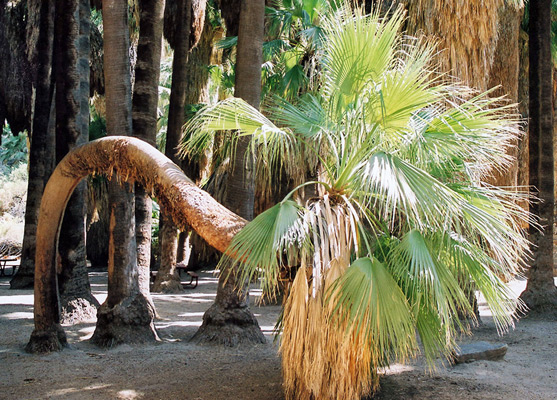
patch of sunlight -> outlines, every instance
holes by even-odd
[[[202,317],[204,314],[204,312],[188,312],[186,313],[178,314],[178,317]]]
[[[171,327],[197,327],[201,326],[202,322],[203,321],[200,320],[196,321],[178,321],[167,323],[156,323],[156,327],[159,329],[163,329]]]
[[[90,390],[95,390],[107,388],[111,386],[112,385],[106,384],[94,384],[96,385],[91,385],[81,388],[69,388],[59,389],[52,391],[48,393],[48,397],[63,396],[81,392],[81,391]],[[81,379],[90,379],[90,377],[82,377]],[[75,379],[79,379],[81,378],[72,378]]]
[[[13,313],[9,313],[0,315],[0,318],[8,319],[12,320],[19,319],[33,319],[34,316],[32,312],[11,312]]]
[[[260,328],[262,332],[266,335],[270,335],[274,334],[274,326],[272,325],[260,325]]]
[[[410,371],[413,371],[415,368],[411,366],[403,364],[394,364],[390,366],[382,369],[378,372],[391,375],[395,375]]]
[[[30,295],[18,295],[0,296],[0,305],[9,305],[7,304],[16,305],[33,305],[34,303],[34,298],[33,294],[28,294]]]
[[[130,400],[142,397],[143,395],[143,393],[135,391],[136,390],[122,390],[118,392],[118,398],[121,399],[130,399]]]
[[[96,326],[89,326],[91,327],[87,327],[83,328],[78,331],[81,335],[80,340],[88,340],[93,334],[95,330]]]
[[[201,298],[206,297],[211,298],[215,298],[216,294],[217,293],[189,293],[184,297],[189,298]]]

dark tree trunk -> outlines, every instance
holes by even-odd
[[[55,108],[56,112],[56,160],[57,164],[72,149],[88,141],[89,91],[89,50],[90,14],[89,3],[85,0],[56,0],[56,19],[54,49],[54,65],[56,88]],[[67,205],[59,237],[60,272],[58,281],[59,285],[62,323],[71,323],[94,318],[99,303],[91,294],[87,271],[85,239],[86,197],[86,182],[81,182],[75,190]]]
[[[201,37],[198,44],[190,53],[185,67],[187,71],[186,86],[186,104],[206,104],[210,102],[208,85],[209,81],[209,72],[207,66],[213,64],[217,64],[218,60],[213,60],[214,51],[215,31],[207,16]],[[209,265],[216,265],[215,260],[218,261],[217,252],[189,228],[179,234],[177,261],[186,263],[190,269],[196,270]],[[203,178],[207,176],[209,168],[207,156],[199,160],[193,160],[186,158],[182,160],[182,168],[187,176],[199,184]],[[186,118],[191,117],[187,114]]]
[[[225,282],[225,274],[221,274],[215,302],[203,316],[203,323],[193,339],[202,342],[211,342],[229,345],[235,345],[242,342],[253,343],[266,343],[266,339],[260,329],[256,319],[249,309],[249,295],[247,287],[239,289],[233,273]],[[259,0],[248,1],[241,0],[236,65],[235,97],[240,97],[256,108],[259,108],[261,92],[261,67],[263,56],[262,49],[264,29],[265,0]],[[254,194],[254,186],[252,166],[253,162],[243,163],[249,141],[247,137],[239,140],[236,150],[234,165],[226,183],[226,195],[225,206],[249,221],[253,218]]]
[[[32,75],[32,66],[27,57],[27,50],[26,31],[28,16],[27,2],[23,0],[17,1],[0,0],[0,61],[0,109],[0,127],[4,127],[4,123],[6,119],[14,135],[26,130],[30,132],[31,122],[32,88],[33,84]]]
[[[140,25],[135,72],[134,94],[132,104],[133,135],[155,146],[156,143],[158,94],[164,7],[164,0],[139,0]],[[135,184],[135,215],[136,225],[137,259],[139,274],[139,284],[142,292],[149,297],[151,249],[152,201],[141,185]]]
[[[155,313],[139,286],[135,233],[135,211],[133,187],[126,182],[121,186],[114,178],[109,184],[109,207],[110,213],[109,238],[108,297],[98,311],[97,325],[91,341],[99,346],[108,347],[121,343],[152,341],[158,339],[153,322]],[[131,135],[132,120],[131,105],[131,81],[128,51],[129,47],[129,37],[127,7],[127,2],[112,0],[103,0],[104,52],[104,59],[107,131],[109,135]]]
[[[528,272],[528,281],[526,289],[520,296],[528,307],[530,314],[548,312],[557,315],[557,289],[554,282],[553,271],[553,244],[554,222],[554,188],[553,115],[552,95],[553,91],[551,49],[551,0],[530,1],[529,45],[529,184],[533,191],[532,196],[538,197],[541,201],[531,204],[530,209],[533,214],[538,217],[544,229],[542,233],[532,225],[529,230],[533,256]]]
[[[187,64],[190,50],[198,42],[205,17],[206,1],[179,0],[174,5],[174,9],[168,11],[166,21],[167,26],[165,30],[168,34],[170,43],[174,50],[172,70],[172,83],[169,104],[169,111],[165,155],[179,165],[181,165],[176,155],[176,151],[181,135],[181,129],[185,121],[185,113],[188,72]],[[161,208],[161,215],[162,227],[159,232],[161,249],[161,264],[152,290],[156,291],[175,292],[182,290],[176,268],[178,231],[174,222],[165,212],[164,208]],[[168,25],[172,20],[176,22],[174,31]],[[170,14],[174,14],[174,18],[168,18]]]
[[[36,40],[36,48],[29,48],[30,53],[36,51],[36,54],[30,54],[30,58],[37,63],[37,69],[35,83],[36,93],[32,128],[30,137],[31,143],[29,162],[29,176],[25,217],[24,236],[21,263],[17,273],[10,282],[10,286],[13,290],[33,287],[33,280],[35,265],[36,234],[39,208],[44,188],[54,167],[55,140],[52,130],[53,126],[51,116],[54,86],[51,72],[52,64],[54,28],[54,0],[39,1],[35,0],[29,0],[28,5],[29,21],[31,22],[28,26],[28,37],[36,38],[29,41]],[[38,25],[33,25],[34,21]]]

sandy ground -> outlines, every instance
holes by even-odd
[[[194,400],[283,399],[280,362],[272,334],[272,328],[279,312],[278,306],[252,307],[268,340],[268,344],[249,347],[226,348],[191,344],[189,340],[200,324],[203,313],[214,300],[217,279],[210,273],[201,273],[200,285],[195,289],[188,289],[181,295],[152,295],[161,318],[156,325],[163,341],[149,345],[122,345],[110,350],[99,349],[87,342],[94,329],[94,321],[64,327],[72,347],[61,352],[45,355],[27,355],[23,349],[33,328],[32,291],[9,291],[9,278],[0,277],[0,399],[190,399]],[[483,361],[454,366],[439,367],[432,375],[425,370],[422,360],[416,359],[409,365],[395,365],[384,374],[377,399],[503,399],[508,400],[557,399],[557,321],[537,321],[526,319],[519,322],[515,330],[500,338],[485,307],[480,307],[484,323],[472,338],[466,337],[461,341],[482,340],[507,343],[509,348],[505,359],[497,362]],[[106,296],[106,273],[90,272],[94,295],[102,302]],[[513,282],[513,289],[519,293],[525,282]],[[254,290],[251,298],[256,299],[258,292]]]

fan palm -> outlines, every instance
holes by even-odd
[[[484,294],[499,329],[506,330],[512,323],[517,303],[501,279],[514,275],[528,243],[519,231],[520,221],[529,218],[515,203],[517,193],[481,184],[490,173],[511,163],[506,151],[516,136],[517,118],[508,104],[465,87],[446,84],[431,68],[434,46],[431,42],[404,37],[400,32],[404,14],[396,10],[388,20],[382,20],[376,12],[365,16],[345,5],[321,23],[327,38],[320,61],[317,92],[303,95],[294,104],[278,98],[264,108],[263,114],[238,99],[231,98],[203,110],[186,127],[182,151],[194,157],[208,147],[216,130],[230,130],[231,152],[238,137],[251,134],[251,154],[256,154],[257,176],[264,182],[284,171],[300,184],[278,204],[258,216],[235,237],[221,264],[230,271],[236,269],[244,282],[259,277],[266,295],[274,295],[282,267],[296,272],[279,324],[286,393],[288,398],[359,398],[377,387],[377,370],[394,361],[403,361],[419,352],[417,336],[430,363],[440,352],[449,358],[455,348],[455,334],[463,328],[459,312],[475,318],[465,292],[472,283]],[[310,185],[317,186],[318,197],[301,200],[300,190]],[[308,167],[317,171],[317,181],[302,182]]]

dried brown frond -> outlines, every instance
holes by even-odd
[[[453,1],[437,0],[406,0],[408,12],[408,34],[419,36],[422,33],[438,39],[440,52],[438,58],[441,70],[454,76],[468,85],[483,90],[487,89],[487,82],[498,38],[498,10],[504,4],[504,0],[457,0]]]

